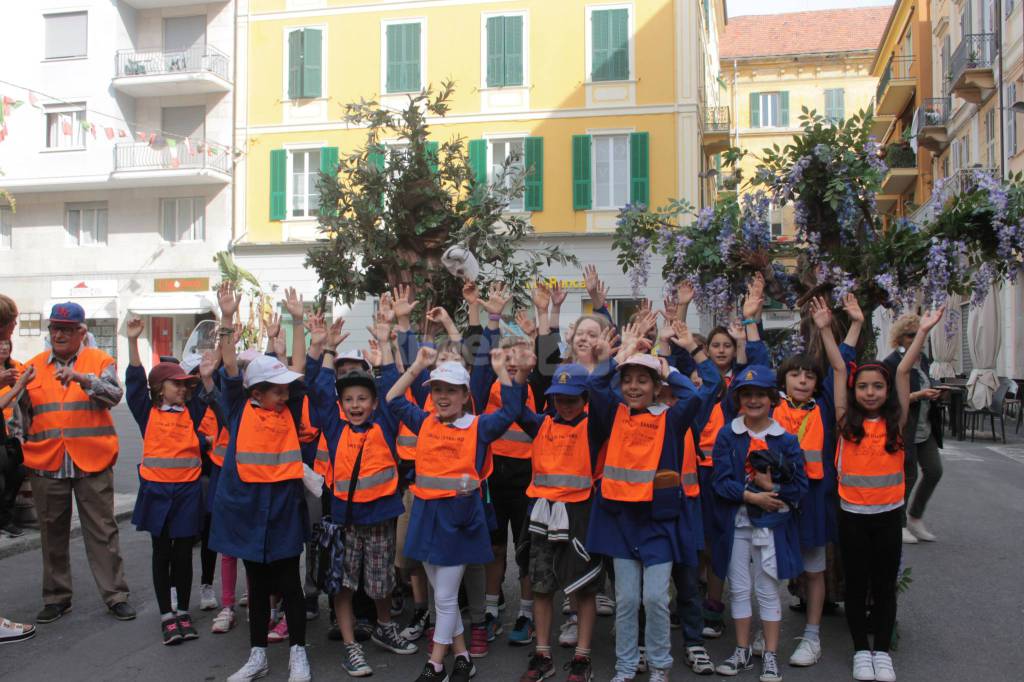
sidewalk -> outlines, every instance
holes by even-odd
[[[23,537],[14,538],[4,535],[0,538],[0,559],[40,548],[41,541],[39,529],[26,528]],[[118,523],[131,517],[136,498],[136,494],[122,493],[115,493],[114,500],[115,519]],[[71,538],[81,536],[81,527],[76,504],[72,509],[71,530]]]

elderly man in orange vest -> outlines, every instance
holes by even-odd
[[[108,609],[118,620],[131,620],[137,615],[128,601],[129,592],[119,549],[119,534],[114,514],[113,467],[118,455],[118,440],[110,410],[124,396],[113,358],[99,349],[82,346],[87,333],[83,307],[71,302],[54,305],[48,320],[51,351],[44,351],[26,363],[35,368],[35,375],[19,402],[23,440],[24,464],[29,471],[33,497],[40,523],[43,560],[43,608],[37,616],[37,623],[52,623],[71,609],[72,588],[69,551],[72,492],[76,498],[89,565]]]

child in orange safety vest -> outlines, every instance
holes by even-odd
[[[846,588],[844,609],[854,645],[852,672],[854,679],[895,682],[896,676],[890,652],[896,617],[896,593],[902,546],[902,526],[901,509],[904,503],[904,450],[902,438],[910,401],[910,374],[921,353],[929,332],[943,318],[943,306],[923,315],[915,338],[898,366],[894,378],[880,361],[848,368],[830,332],[831,310],[823,298],[811,301],[811,315],[819,330],[835,377],[835,405],[839,442],[836,455],[836,464],[840,504],[839,533]],[[869,592],[871,596],[871,626],[867,621],[867,601]]]
[[[154,366],[147,377],[141,362],[138,341],[145,325],[140,318],[132,318],[127,323],[129,350],[129,366],[126,372],[126,397],[129,408],[143,435],[142,459],[139,469],[140,482],[132,520],[138,530],[148,531],[152,537],[154,588],[160,613],[163,644],[172,645],[199,637],[188,612],[192,586],[192,547],[202,531],[204,509],[200,479],[203,449],[198,430],[206,407],[193,392],[200,378],[187,374],[176,362],[160,362]],[[171,604],[172,579],[177,592],[177,604]],[[210,375],[203,378],[213,384]]]

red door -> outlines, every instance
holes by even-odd
[[[173,345],[173,319],[169,317],[151,317],[151,342],[153,357],[153,364],[160,362],[160,356],[169,356],[173,355],[172,349]]]

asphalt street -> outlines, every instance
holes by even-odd
[[[944,450],[945,474],[925,517],[939,542],[905,547],[904,564],[912,568],[913,583],[899,603],[899,649],[893,656],[900,681],[1019,680],[1021,670],[1015,654],[1024,634],[1024,598],[1019,584],[1024,555],[1021,533],[1024,508],[1024,441],[1009,445],[953,443]],[[201,639],[170,648],[161,644],[156,606],[150,582],[150,538],[127,523],[121,524],[121,545],[138,620],[122,624],[108,615],[91,579],[80,538],[73,541],[74,610],[58,622],[40,627],[34,640],[1,648],[0,677],[4,680],[149,680],[155,681],[223,680],[243,663],[249,650],[244,608],[239,626],[226,635],[212,635],[209,629],[214,612],[192,611]],[[38,549],[0,560],[0,615],[17,620],[31,619],[41,606]],[[827,616],[821,632],[825,653],[821,662],[810,669],[782,668],[786,680],[841,680],[850,679],[851,646],[842,615]],[[528,649],[510,647],[503,636],[492,645],[489,656],[477,661],[478,681],[516,682],[525,668]],[[340,667],[341,646],[326,639],[327,616],[322,609],[320,619],[309,622],[308,645],[315,679],[348,679]],[[402,656],[385,653],[369,643],[365,646],[375,679],[413,681],[424,663],[424,655]],[[117,468],[118,492],[134,491],[134,464],[138,459],[137,429],[123,406],[116,412],[122,438],[122,456]],[[614,653],[611,618],[601,618],[594,647],[595,680],[605,682],[613,675]],[[783,629],[782,661],[786,661],[803,626],[801,615],[786,611]],[[271,680],[287,680],[287,645],[271,645]],[[505,591],[510,604],[502,616],[507,626],[515,619],[517,584],[513,567]],[[708,644],[716,663],[730,653],[733,641],[728,629],[725,637]],[[697,679],[677,661],[672,679]],[[673,632],[674,653],[682,653],[681,634]],[[556,651],[556,663],[568,661],[571,651]],[[738,679],[756,680],[756,670]],[[564,679],[561,669],[554,680]]]

